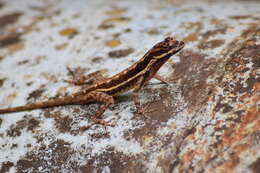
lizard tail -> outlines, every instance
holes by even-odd
[[[47,101],[43,102],[38,102],[30,104],[24,105],[25,106],[20,106],[8,108],[0,109],[0,114],[7,113],[17,112],[33,110],[36,109],[45,108],[57,106],[63,105],[74,104],[79,103],[79,100],[75,99],[75,97],[71,96],[66,96],[66,97],[54,99],[51,99]]]

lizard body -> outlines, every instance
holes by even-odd
[[[139,91],[151,78],[156,77],[156,73],[165,62],[173,55],[180,51],[184,46],[184,42],[175,40],[173,37],[166,37],[163,41],[158,43],[154,46],[138,61],[131,66],[119,73],[109,78],[100,81],[92,85],[87,88],[77,92],[71,95],[45,101],[41,102],[38,102],[22,106],[0,109],[0,114],[7,113],[32,110],[35,109],[51,107],[72,104],[84,104],[92,102],[99,102],[104,104],[97,110],[96,115],[93,119],[95,124],[106,124],[108,123],[101,119],[101,116],[108,107],[114,103],[113,97],[125,92],[133,89],[133,94],[134,100],[137,110],[141,110],[142,113],[142,108],[139,101]],[[158,77],[159,80],[162,77]],[[77,83],[76,81],[71,83]]]

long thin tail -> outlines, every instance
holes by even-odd
[[[78,102],[80,101],[73,96],[66,96],[64,97],[55,99],[51,99],[47,101],[39,102],[34,103],[25,105],[24,106],[20,106],[8,108],[0,109],[0,114],[7,113],[18,112],[32,110],[36,109],[45,108],[51,107],[64,105],[80,103]]]

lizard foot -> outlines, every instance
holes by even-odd
[[[93,126],[97,124],[99,124],[105,126],[105,127],[108,126],[114,127],[115,125],[115,124],[108,121],[103,120],[101,119],[93,118],[93,120],[94,122],[86,126],[81,127],[81,131],[83,131],[87,130]]]
[[[149,108],[152,103],[149,103],[144,106],[138,107],[137,109],[137,113],[144,116],[146,118],[150,118],[145,114],[153,112],[156,110],[152,109]]]

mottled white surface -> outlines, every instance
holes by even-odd
[[[5,57],[0,63],[0,78],[8,78],[0,89],[0,107],[24,105],[29,94],[44,85],[45,90],[40,100],[48,99],[56,94],[64,85],[66,90],[62,90],[61,94],[72,93],[80,89],[67,84],[62,80],[68,78],[66,66],[74,68],[79,67],[89,69],[87,73],[102,69],[108,69],[107,75],[111,75],[119,72],[138,60],[147,50],[167,36],[175,36],[180,40],[196,30],[183,27],[185,23],[194,22],[200,22],[202,26],[201,32],[217,28],[211,24],[212,18],[217,18],[227,24],[228,28],[226,33],[213,36],[209,39],[224,39],[225,43],[219,47],[214,49],[203,50],[196,47],[200,38],[196,41],[186,44],[185,49],[207,54],[206,58],[212,58],[221,59],[226,46],[246,28],[251,19],[239,21],[229,19],[229,16],[238,15],[259,15],[260,10],[258,1],[239,1],[230,2],[226,1],[215,3],[208,1],[136,1],[121,1],[109,0],[85,1],[81,0],[75,1],[32,1],[28,0],[18,1],[5,1],[5,5],[0,11],[0,16],[5,14],[19,11],[23,13],[19,20],[13,25],[18,29],[30,24],[34,17],[43,17],[28,34],[24,34],[21,38],[25,48],[11,54],[7,48],[0,48],[0,56]],[[94,128],[81,134],[75,135],[67,133],[58,133],[53,118],[45,118],[40,110],[1,115],[0,134],[0,162],[10,161],[15,163],[28,152],[37,148],[36,136],[47,135],[42,144],[47,145],[53,141],[60,139],[70,143],[70,147],[82,154],[75,154],[71,159],[77,160],[83,165],[86,159],[83,153],[88,153],[92,156],[100,154],[108,147],[113,147],[116,151],[131,155],[136,155],[142,153],[149,153],[150,147],[142,145],[134,139],[126,140],[123,132],[144,126],[143,120],[133,120],[134,106],[130,96],[127,100],[116,104],[115,109],[105,111],[104,120],[112,120],[117,123],[115,127],[108,127],[106,132],[104,128]],[[35,132],[23,130],[19,137],[10,137],[6,135],[6,131],[19,120],[23,119],[26,114],[40,121],[40,125]],[[175,125],[176,136],[178,136],[178,131],[192,124],[189,120],[192,115],[184,109],[186,104],[180,101],[179,106],[183,106],[183,110],[167,122],[165,127],[161,128],[157,133],[163,135],[168,133],[167,126]],[[130,21],[114,23],[116,27],[105,30],[97,29],[104,20],[115,17],[105,13],[115,8],[126,9],[126,13],[117,16],[130,18]],[[77,113],[71,111],[74,107],[62,108],[57,108],[65,115],[74,119],[77,124],[73,124],[73,128],[82,126],[90,122],[88,118],[77,121]],[[126,49],[134,47],[134,52],[126,57],[118,58],[109,58],[108,52],[112,50]],[[59,32],[68,27],[76,28],[78,32],[72,39],[60,35]],[[117,47],[113,48],[106,46],[105,42],[113,39],[114,33],[121,33],[117,39],[122,43]],[[146,165],[150,172],[154,169],[158,172],[163,172],[156,165],[157,161],[152,159],[157,156],[157,152],[148,158],[154,161]],[[169,75],[170,64],[179,62],[179,57],[175,56],[172,60],[161,69],[160,74]],[[106,133],[110,134],[109,138],[92,139],[91,134]],[[63,50],[56,50],[55,46],[66,43],[69,45]],[[149,35],[147,31],[155,28],[159,29],[159,34]],[[91,60],[96,57],[103,57],[102,62],[94,64]],[[48,80],[46,74],[56,77],[57,81]],[[29,63],[22,65],[16,63],[29,59]],[[150,97],[143,93],[142,102]],[[38,64],[37,57],[45,57]],[[17,96],[13,99],[6,99],[13,94]],[[201,118],[201,120],[210,123],[211,120]],[[103,172],[109,172],[109,167],[105,167]],[[18,144],[17,148],[12,149],[12,144]],[[84,114],[87,110],[81,110],[78,114]],[[40,8],[44,10],[35,10],[31,7]],[[60,11],[60,15],[55,15],[55,11]],[[131,32],[123,32],[130,27]],[[34,83],[29,86],[25,84],[30,82]],[[9,172],[15,172],[14,167]],[[173,85],[173,89],[180,87]],[[28,149],[27,144],[33,146]],[[80,146],[87,146],[88,150]],[[181,95],[178,100],[183,100]]]

